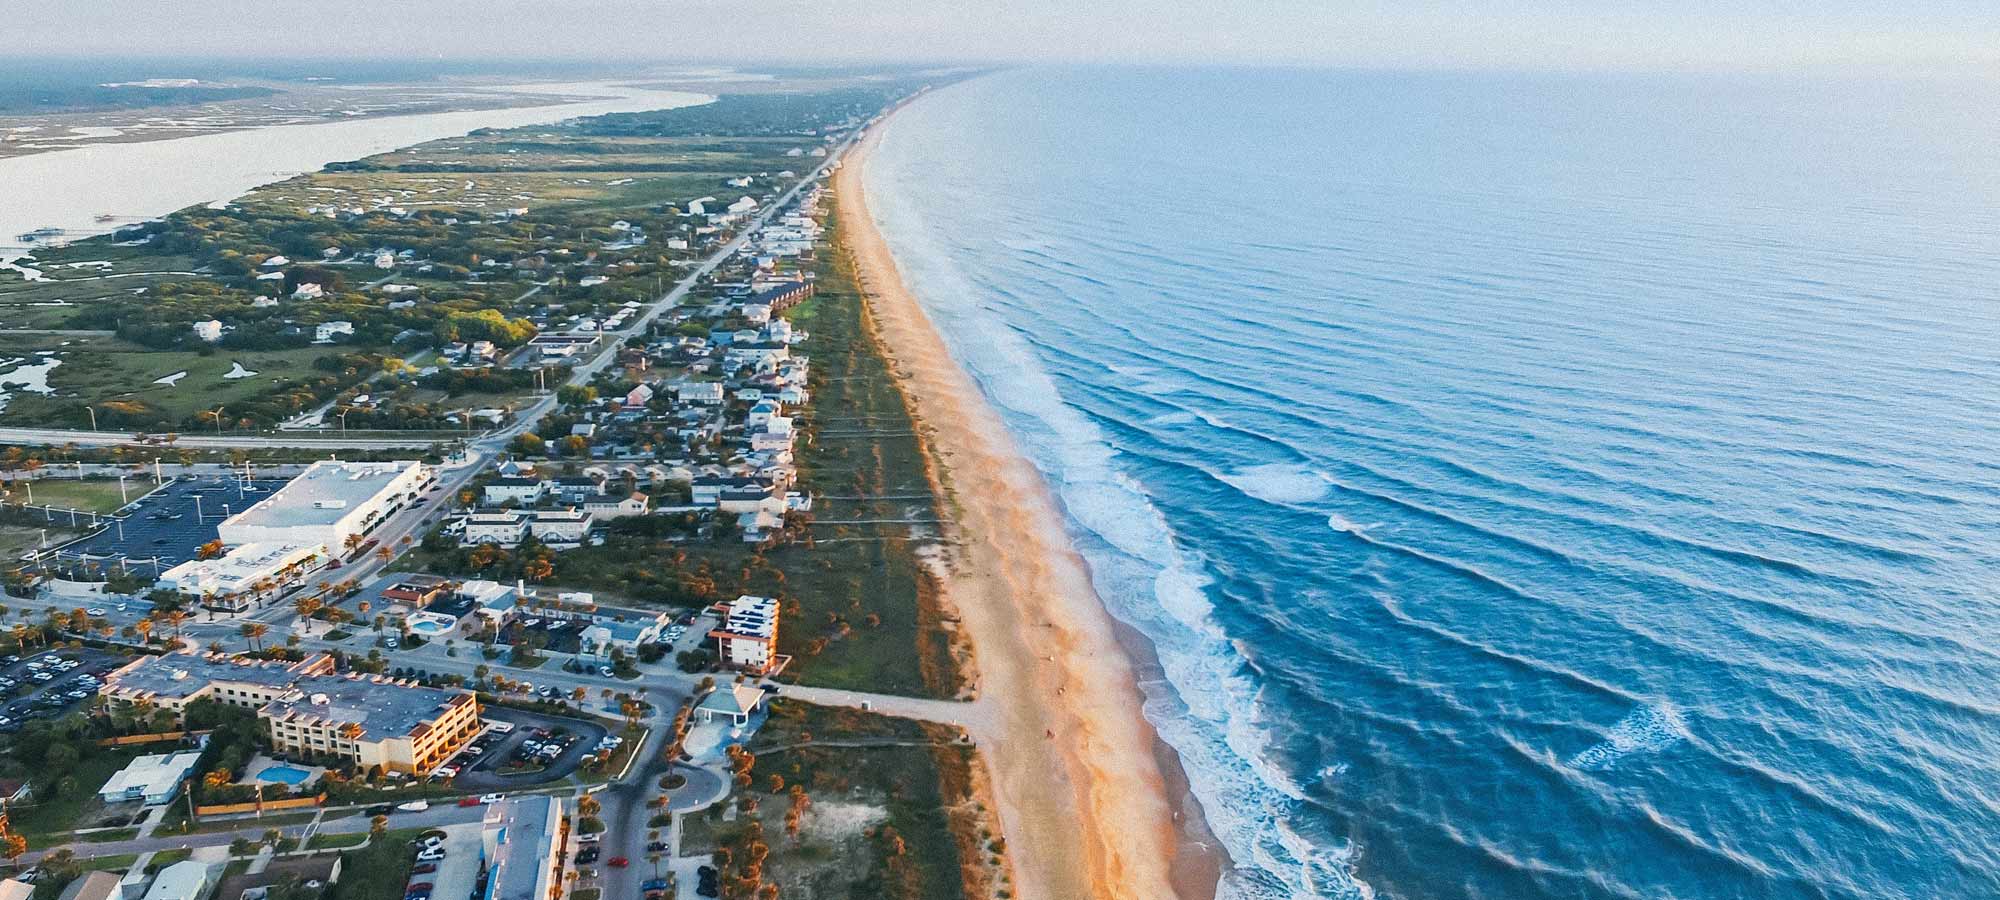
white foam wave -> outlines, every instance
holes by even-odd
[[[947,244],[947,235],[927,224],[925,210],[906,188],[924,180],[892,173],[926,170],[925,146],[897,140],[906,119],[893,120],[866,176],[876,218],[894,248],[904,275],[960,364],[966,367],[1057,493],[1100,596],[1115,616],[1141,630],[1154,644],[1166,681],[1143,684],[1145,715],[1178,755],[1213,831],[1237,867],[1219,888],[1227,900],[1300,900],[1329,896],[1365,898],[1371,894],[1351,873],[1352,847],[1335,835],[1304,835],[1292,830],[1307,790],[1270,757],[1270,734],[1261,726],[1257,684],[1226,635],[1214,622],[1205,566],[1177,543],[1172,528],[1138,483],[1121,470],[1117,453],[1094,422],[1065,402],[1029,344],[1003,323]],[[1307,473],[1246,471],[1254,489],[1301,497]],[[1143,391],[1151,373],[1135,366],[1117,373]],[[1191,414],[1218,427],[1218,418],[1197,410]]]
[[[1378,526],[1382,523],[1373,523],[1366,525],[1356,523],[1339,514],[1329,514],[1328,524],[1333,530],[1357,535],[1362,535]]]
[[[1621,759],[1636,753],[1658,752],[1672,746],[1685,738],[1686,732],[1677,712],[1670,704],[1639,707],[1611,727],[1605,740],[1577,753],[1566,762],[1570,768],[1582,771],[1602,771],[1612,769]]]
[[[1268,503],[1287,505],[1308,503],[1322,499],[1331,487],[1323,475],[1303,465],[1280,463],[1271,463],[1250,467],[1218,477],[1246,495]]]

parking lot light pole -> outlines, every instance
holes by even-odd
[[[121,505],[129,503],[129,496],[127,492],[127,484],[125,474],[120,474],[118,478],[119,484],[121,491]]]
[[[94,432],[98,431],[98,427],[93,406],[86,405],[86,409],[89,413],[91,424],[91,430]]]
[[[204,520],[201,508],[201,494],[193,494],[197,512],[197,524],[201,524]]]

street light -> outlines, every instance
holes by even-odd
[[[224,411],[224,407],[219,405],[215,413],[215,418],[217,433],[219,437],[222,432],[222,416]]]
[[[98,427],[93,406],[86,405],[85,409],[89,412],[91,423],[91,430],[95,433],[98,429]]]

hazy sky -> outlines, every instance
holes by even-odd
[[[1847,65],[2000,70],[2000,0],[1243,0],[1207,3],[1150,0],[415,0],[71,0],[67,2],[6,1],[0,7],[9,34],[0,55],[151,55],[602,58],[803,61],[953,60],[1180,61],[1416,67],[1763,69]]]

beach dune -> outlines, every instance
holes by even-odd
[[[1198,898],[1214,895],[1214,879],[1175,878],[1175,856],[1182,844],[1152,729],[1143,717],[1132,663],[1118,643],[1113,622],[1094,592],[1085,563],[1070,545],[1056,504],[1040,473],[1018,452],[998,416],[958,364],[904,283],[868,209],[861,177],[879,126],[849,153],[833,179],[841,233],[857,267],[871,325],[926,435],[955,526],[945,592],[972,644],[980,702],[989,717],[982,748],[1016,881],[1015,896],[1037,900]]]

